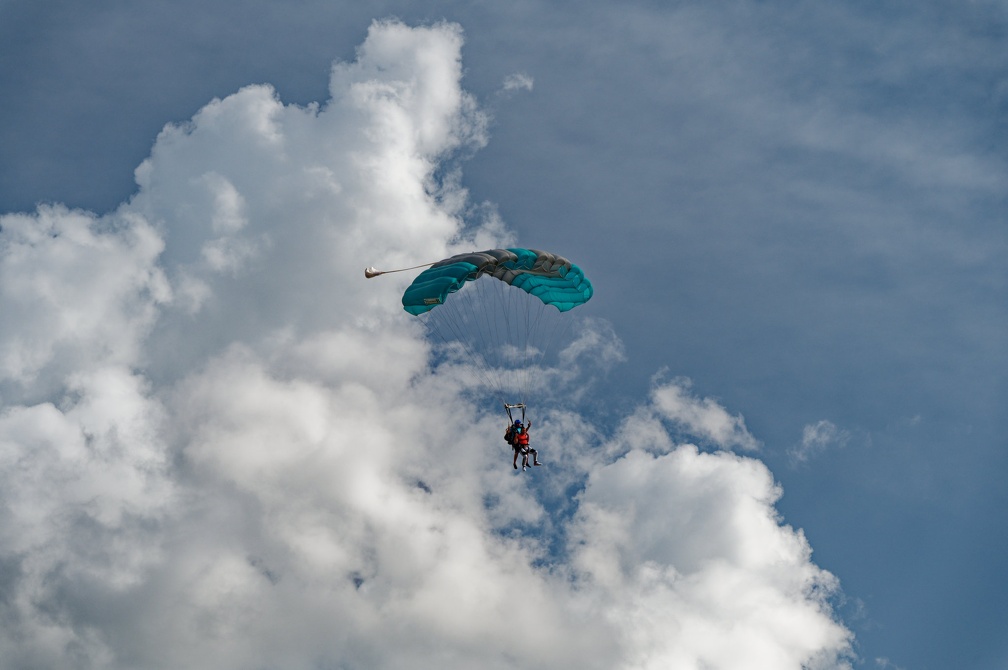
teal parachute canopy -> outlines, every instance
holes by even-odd
[[[593,287],[580,268],[561,256],[540,250],[521,248],[507,248],[460,254],[435,263],[418,275],[402,296],[403,309],[418,318],[443,344],[435,349],[435,360],[465,363],[471,367],[475,389],[495,393],[503,403],[525,403],[532,394],[548,393],[558,382],[557,368],[549,365],[546,356],[556,346],[562,348],[572,324],[570,311],[592,298]]]
[[[402,301],[405,310],[414,315],[420,315],[446,302],[450,294],[458,291],[467,283],[484,276],[492,277],[534,296],[547,305],[551,305],[564,312],[587,302],[593,294],[592,286],[579,267],[563,257],[540,250],[520,248],[507,248],[460,254],[435,263],[417,277],[404,293]]]

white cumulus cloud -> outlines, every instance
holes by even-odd
[[[659,384],[611,436],[569,406],[540,409],[533,435],[548,465],[525,476],[512,472],[500,416],[456,383],[452,367],[431,367],[424,331],[398,304],[409,275],[363,279],[364,266],[400,267],[509,241],[512,235],[495,215],[476,228],[463,222],[473,211],[457,177],[438,172],[445,158],[486,143],[486,117],[461,86],[461,28],[448,24],[417,28],[386,20],[373,24],[355,62],[333,66],[328,102],[304,107],[284,104],[270,86],[252,86],[210,102],[187,123],[165,126],[137,173],[138,192],[115,211],[100,216],[55,205],[0,217],[0,654],[8,667],[153,668],[201,667],[368,668],[847,668],[852,637],[828,606],[837,580],[815,565],[803,533],[782,523],[773,506],[781,493],[763,463],[725,451],[703,452],[679,439],[687,432],[720,449],[757,446],[741,419],[680,381]],[[596,319],[560,358],[570,369],[548,375],[600,375],[626,355],[613,328]]]
[[[706,454],[691,446],[682,446],[659,456],[635,448],[615,462],[592,471],[571,534],[574,544],[573,566],[604,604],[599,614],[614,626],[626,667],[645,668],[699,667],[734,668],[837,667],[834,652],[848,643],[849,633],[832,619],[827,598],[836,585],[833,577],[810,562],[811,550],[802,533],[781,525],[772,508],[780,493],[767,469],[760,462],[725,452]]]
[[[652,390],[652,401],[650,407],[654,415],[674,423],[684,433],[695,438],[709,442],[720,448],[740,448],[753,451],[759,447],[759,441],[750,434],[741,415],[732,415],[718,402],[712,398],[698,398],[692,392],[692,382],[685,378],[677,378],[667,382],[662,381],[659,374]]]

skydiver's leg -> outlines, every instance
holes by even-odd
[[[517,469],[517,460],[519,452],[519,450],[517,449],[513,449],[514,455],[513,461],[513,465],[514,469]]]
[[[533,456],[533,465],[536,466],[540,466],[541,464],[538,459],[538,454],[537,450],[533,449],[530,448],[530,451]]]

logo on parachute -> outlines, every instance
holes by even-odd
[[[424,298],[424,305],[436,305],[442,303],[441,298]]]

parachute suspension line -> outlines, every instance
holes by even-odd
[[[437,335],[449,350],[458,345],[462,348],[481,382],[487,389],[495,392],[503,400],[499,385],[495,380],[493,374],[483,356],[475,349],[465,336],[469,329],[465,326],[466,314],[459,301],[448,301],[440,306],[436,315],[430,312],[426,313],[421,319],[428,331]]]
[[[499,352],[498,363],[503,369],[500,373],[510,379],[506,389],[515,391],[519,403],[527,404],[529,396],[541,370],[540,366],[549,348],[542,339],[547,332],[551,341],[555,336],[556,318],[552,330],[541,328],[544,318],[550,307],[537,298],[503,282],[492,282],[488,285],[494,292],[497,300],[486,300],[482,303],[503,319],[505,327],[496,329],[495,352]]]
[[[475,321],[475,335],[479,338],[480,350],[474,357],[484,370],[487,377],[486,381],[489,388],[495,392],[502,403],[507,401],[503,394],[505,385],[501,377],[504,372],[497,363],[498,356],[494,355],[498,333],[493,301],[488,300],[488,284],[495,281],[487,277],[478,277],[464,297],[460,292],[455,294],[452,299],[460,303],[464,301],[471,307],[468,311],[471,319]]]
[[[543,333],[555,336],[555,332],[548,329],[538,332],[537,328],[549,306],[517,288],[490,276],[485,276],[477,279],[463,291],[456,292],[437,309],[453,319],[445,321],[451,325],[452,333],[475,361],[487,384],[505,402],[527,403],[529,394],[538,371],[537,366],[548,349],[537,341]]]
[[[434,294],[424,301],[436,299],[437,305],[418,314],[428,332],[437,335],[442,353],[434,361],[434,365],[449,363],[455,372],[465,371],[470,380],[465,384],[499,398],[510,418],[520,406],[523,416],[531,394],[537,394],[555,385],[556,378],[563,378],[567,371],[551,362],[548,370],[543,367],[563,334],[571,329],[572,320],[552,304],[548,304],[530,290],[537,286],[509,283],[491,274],[475,276],[458,275],[448,293]],[[385,273],[368,267],[365,275],[370,278]],[[420,306],[415,294],[410,305]],[[415,268],[389,271],[398,272]]]
[[[499,363],[500,356],[499,329],[497,325],[498,314],[497,309],[499,301],[486,299],[490,296],[485,295],[492,290],[491,284],[498,283],[494,279],[484,276],[476,279],[473,287],[480,297],[476,302],[480,307],[480,313],[474,313],[477,318],[482,317],[483,328],[479,328],[477,332],[483,340],[483,347],[488,364],[491,369],[496,368],[498,393],[503,403],[507,401],[503,394],[504,385],[499,377],[507,373]]]
[[[524,368],[523,356],[526,346],[527,324],[522,322],[520,311],[514,307],[520,297],[528,299],[519,289],[498,280],[493,287],[498,298],[494,303],[497,313],[502,317],[504,328],[498,330],[497,350],[500,354],[501,363],[506,366],[509,383],[507,390],[517,394],[517,397],[509,400],[523,405],[526,401],[526,390],[522,383]]]
[[[503,312],[507,315],[514,315],[513,331],[509,334],[510,341],[515,343],[515,351],[510,354],[514,357],[514,387],[518,395],[518,401],[523,404],[528,403],[528,396],[531,389],[532,374],[530,370],[530,366],[534,354],[532,338],[533,330],[529,314],[533,304],[542,305],[540,300],[523,296],[521,290],[510,286],[503,286],[507,291],[508,302],[507,307]]]
[[[519,309],[515,310],[522,322],[522,327],[518,333],[518,342],[520,342],[520,350],[517,354],[521,357],[520,378],[518,384],[521,402],[528,402],[528,397],[530,390],[531,378],[528,374],[532,356],[529,340],[531,327],[529,316],[532,309],[532,303],[539,300],[524,300],[524,305],[519,304]]]
[[[524,310],[515,310],[523,321],[524,328],[518,335],[521,341],[521,350],[522,360],[519,385],[521,392],[521,402],[527,402],[527,397],[531,390],[534,372],[533,368],[538,354],[531,338],[532,333],[536,332],[534,324],[533,311],[544,306],[540,300],[524,300]]]
[[[475,369],[487,388],[496,391],[499,398],[503,401],[503,396],[499,383],[495,379],[485,360],[479,355],[467,341],[465,334],[465,318],[460,308],[452,301],[448,301],[451,305],[450,309],[440,315],[444,324],[454,337],[454,342],[461,345],[467,355],[468,359],[476,363]],[[409,271],[429,267],[439,261],[434,261],[405,268],[381,271],[372,266],[365,269],[365,277],[369,279],[385,274]],[[430,318],[425,315],[422,321],[427,331],[434,334],[450,349],[454,344],[441,329],[432,324]],[[446,310],[447,304],[441,306],[441,310]]]
[[[499,350],[504,354],[503,358],[513,357],[516,352],[506,352],[505,348],[508,342],[513,342],[518,347],[518,341],[519,325],[517,321],[512,322],[513,306],[516,289],[500,281],[496,288],[498,299],[495,305],[504,319],[505,333],[502,340],[498,344]],[[517,403],[524,403],[525,399],[517,382],[520,374],[520,369],[516,369],[518,360],[510,360],[509,365],[509,373],[513,382],[510,387],[518,393]]]
[[[569,326],[568,319],[563,319],[557,308],[502,282],[494,284],[501,299],[501,312],[507,323],[508,340],[513,346],[510,363],[513,370],[513,387],[517,392],[519,402],[527,404],[531,393],[541,378],[543,363],[558,335]]]
[[[533,330],[530,315],[533,306],[543,304],[537,299],[527,299],[522,301],[525,307],[524,311],[515,309],[515,313],[520,314],[521,323],[517,335],[521,342],[520,354],[522,359],[519,371],[518,387],[520,388],[520,402],[527,403],[531,388],[532,374],[530,369],[534,356],[534,343],[532,339]]]
[[[467,352],[469,359],[475,363],[486,389],[496,394],[500,400],[504,402],[502,381],[492,359],[488,358],[486,353],[488,348],[487,333],[476,324],[465,325],[470,321],[478,320],[476,309],[472,306],[484,302],[471,292],[464,295],[459,293],[454,295],[452,301],[446,301],[452,304],[454,335],[463,345]],[[471,342],[465,335],[475,330],[479,340],[478,342]],[[473,325],[477,326],[474,330]]]
[[[514,367],[514,361],[510,359],[513,354],[508,351],[508,343],[514,341],[512,334],[513,326],[511,316],[510,301],[513,297],[514,289],[502,281],[494,279],[487,282],[487,290],[494,293],[494,299],[484,301],[485,308],[493,311],[495,322],[503,326],[494,329],[495,339],[493,345],[498,358],[499,366],[504,369],[500,372],[506,379],[502,389],[502,393],[514,390],[515,386],[514,382],[516,373]],[[515,398],[505,398],[505,402],[515,402]],[[525,399],[518,397],[517,402],[522,403]]]
[[[523,403],[527,401],[527,397],[530,391],[531,378],[530,371],[530,367],[532,356],[530,349],[530,341],[531,325],[530,314],[534,303],[542,303],[537,300],[524,300],[524,306],[525,308],[523,312],[516,310],[516,312],[522,315],[523,323],[524,327],[522,332],[518,333],[521,343],[522,362],[519,374],[520,375],[519,388],[521,389],[520,398]]]
[[[454,293],[435,310],[425,313],[420,317],[429,331],[436,334],[448,352],[455,351],[453,362],[460,363],[459,355],[464,352],[467,365],[480,384],[503,404],[528,404],[533,389],[550,378],[543,375],[542,364],[560,338],[570,327],[571,320],[563,318],[556,308],[517,288],[490,276],[483,276],[472,282],[464,289]],[[563,374],[558,370],[552,374]]]
[[[518,392],[517,403],[524,403],[525,399],[521,383],[521,376],[523,372],[523,362],[520,356],[524,349],[525,344],[519,336],[526,332],[513,305],[521,291],[501,281],[487,277],[485,281],[477,282],[487,298],[480,301],[486,321],[490,328],[492,341],[487,343],[493,351],[493,362],[501,379],[501,392]],[[506,402],[513,402],[516,398],[505,398]]]
[[[421,317],[430,331],[436,334],[448,346],[463,350],[472,364],[472,368],[488,390],[496,394],[502,403],[517,400],[504,394],[519,390],[519,400],[524,399],[528,384],[524,379],[530,378],[525,368],[526,350],[531,349],[528,339],[529,324],[520,318],[513,320],[512,313],[520,317],[521,299],[530,300],[530,296],[492,277],[486,276],[473,281],[465,290],[456,292],[434,311],[426,313]]]

